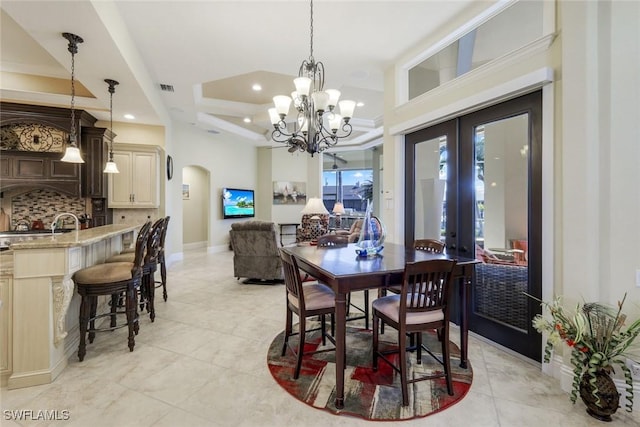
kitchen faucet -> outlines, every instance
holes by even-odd
[[[56,233],[55,232],[56,225],[59,219],[64,216],[70,216],[74,218],[75,222],[75,228],[77,232],[79,229],[79,220],[77,216],[75,214],[71,213],[65,213],[67,212],[59,214],[54,218],[54,219],[51,226],[52,234]]]

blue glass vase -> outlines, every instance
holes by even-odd
[[[384,225],[379,219],[372,215],[372,203],[368,202],[366,211],[357,245],[356,252],[360,257],[366,257],[377,256],[383,248],[386,232]]]

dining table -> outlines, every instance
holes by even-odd
[[[300,269],[332,288],[335,294],[335,318],[336,366],[336,383],[335,406],[339,409],[344,408],[344,381],[346,329],[347,313],[347,296],[350,292],[368,289],[384,288],[396,284],[401,284],[406,262],[445,259],[452,259],[457,261],[454,273],[454,279],[459,291],[455,294],[459,301],[460,313],[460,367],[467,369],[468,325],[470,302],[470,289],[477,260],[452,254],[434,254],[408,246],[387,242],[379,253],[374,256],[366,257],[357,256],[355,243],[340,247],[324,248],[311,245],[282,247],[282,250],[294,256]]]

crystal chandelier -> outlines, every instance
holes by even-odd
[[[338,101],[341,93],[334,89],[323,90],[325,80],[323,63],[315,60],[313,56],[313,0],[311,0],[310,39],[310,57],[303,61],[298,72],[298,78],[294,79],[295,90],[290,97],[285,95],[278,95],[273,98],[275,107],[268,110],[271,122],[274,128],[272,132],[272,138],[275,142],[284,143],[289,147],[288,152],[305,151],[313,155],[337,144],[339,139],[348,137],[352,131],[352,127],[349,123],[355,108],[355,101],[347,100]],[[297,120],[294,124],[294,130],[290,133],[285,120],[292,101],[297,112]],[[340,109],[340,114],[333,112],[337,104]]]
[[[74,34],[68,33],[62,33],[63,37],[68,40],[68,50],[71,54],[71,124],[69,136],[69,144],[61,161],[63,162],[76,163],[84,163],[77,145],[77,140],[74,105],[75,105],[75,55],[78,50],[78,44],[83,42],[82,38]]]
[[[110,94],[110,123],[111,141],[109,145],[109,158],[102,173],[119,173],[117,166],[113,158],[113,100],[113,95],[115,91],[115,86],[119,84],[119,82],[111,79],[105,79],[104,81],[109,85],[108,90]]]

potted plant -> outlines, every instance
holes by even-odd
[[[619,395],[609,374],[613,371],[613,366],[618,364],[624,375],[626,386],[626,410],[631,412],[633,405],[633,382],[631,373],[626,364],[625,353],[633,343],[640,333],[640,318],[629,325],[625,325],[626,315],[621,312],[626,298],[626,293],[616,308],[600,303],[579,303],[574,312],[567,312],[561,303],[561,297],[555,298],[553,302],[547,303],[529,295],[540,302],[543,307],[548,309],[551,316],[550,320],[539,314],[533,319],[533,325],[536,331],[549,333],[545,348],[544,362],[548,363],[555,345],[563,342],[571,348],[571,362],[573,366],[573,376],[572,391],[570,396],[571,402],[575,403],[578,393],[587,406],[587,412],[596,418],[607,421],[611,420],[610,416],[618,409]]]

